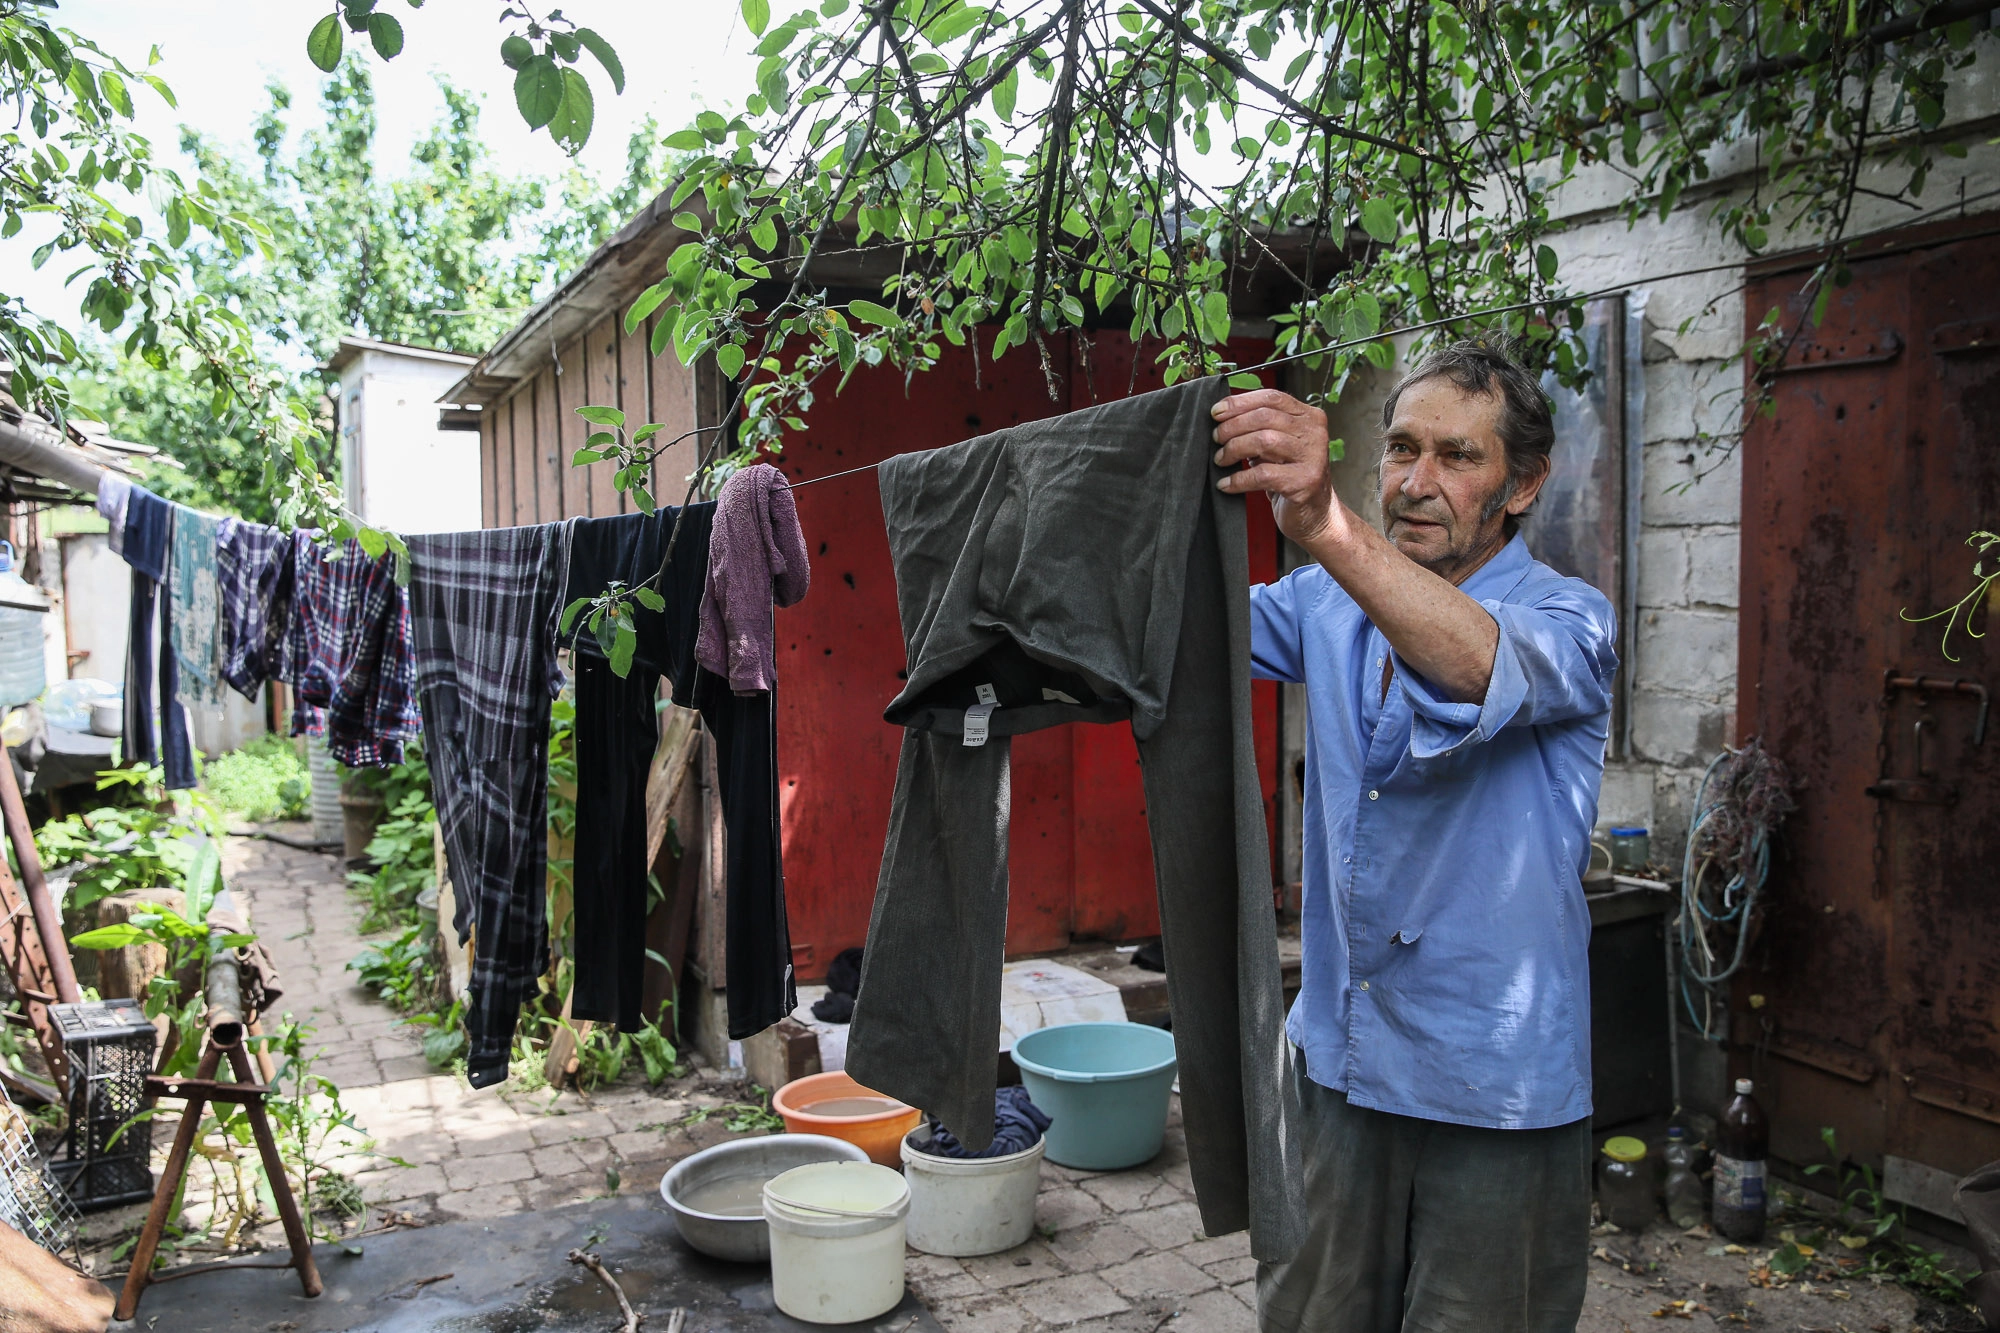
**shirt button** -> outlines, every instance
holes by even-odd
[[[1351,855],[1343,856],[1343,864],[1351,864],[1353,859]]]
[[[1370,983],[1366,980],[1360,981],[1359,989],[1364,992],[1370,991]]]
[[[1368,792],[1368,799],[1372,801],[1379,799],[1379,790],[1372,790]]]

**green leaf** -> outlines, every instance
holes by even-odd
[[[328,14],[320,19],[310,31],[307,41],[307,54],[312,63],[323,72],[332,73],[340,62],[344,40],[341,22],[338,14]]]
[[[1475,93],[1472,108],[1473,118],[1478,129],[1485,130],[1491,122],[1493,106],[1493,93],[1491,84],[1482,83]]]
[[[629,675],[636,647],[637,636],[633,628],[622,621],[616,627],[614,639],[609,654],[609,663],[614,673],[622,679]]]
[[[699,131],[692,129],[683,129],[667,136],[663,141],[664,146],[677,151],[697,151],[706,147],[707,141]]]
[[[648,289],[640,294],[626,314],[624,321],[624,331],[629,336],[671,293],[671,287],[663,283]]]
[[[625,74],[619,56],[607,41],[593,30],[588,28],[579,28],[575,34],[576,39],[593,55],[609,76],[616,93],[622,94],[625,83]]]
[[[762,36],[769,23],[770,19],[770,9],[769,0],[741,0],[741,11],[746,25],[754,35]]]
[[[557,108],[548,126],[552,137],[573,155],[588,142],[594,119],[594,99],[587,79],[575,69],[565,68],[559,71],[561,95]]]
[[[1356,321],[1360,328],[1360,336],[1373,335],[1381,326],[1380,303],[1372,293],[1357,289],[1351,296],[1351,308],[1356,314]]]
[[[1559,261],[1556,252],[1549,246],[1545,244],[1538,247],[1536,259],[1538,273],[1544,282],[1552,281],[1558,270]]]
[[[1230,316],[1228,298],[1225,292],[1217,290],[1206,293],[1202,299],[1202,314],[1212,341],[1221,342],[1227,339],[1230,329]]]
[[[745,350],[740,344],[728,343],[715,349],[715,359],[718,368],[725,377],[733,379],[742,368],[746,358]]]
[[[575,414],[594,424],[616,427],[623,427],[626,423],[626,416],[619,408],[599,405],[587,405],[574,409]]]
[[[517,107],[530,130],[540,129],[550,124],[564,100],[564,71],[547,54],[536,54],[523,62],[517,73],[514,85]]]
[[[656,511],[657,505],[649,490],[644,485],[636,485],[631,488],[630,494],[642,513],[650,515]]]
[[[220,878],[221,866],[219,850],[211,839],[201,836],[192,867],[187,874],[185,882],[185,920],[196,923],[205,923],[208,912],[215,898]]]
[[[759,218],[751,227],[749,233],[752,241],[759,249],[769,252],[775,249],[777,244],[777,233],[775,221],[767,215]]]
[[[634,590],[634,595],[637,601],[648,610],[657,613],[664,612],[666,605],[664,597],[653,589],[641,587]]]
[[[1016,63],[995,86],[992,93],[994,111],[1002,121],[1011,122],[1017,103],[1019,88],[1019,67]]]
[[[116,923],[72,936],[69,942],[72,948],[96,950],[116,949],[147,941],[151,938],[148,933],[128,923]]]
[[[1226,382],[1229,387],[1247,390],[1252,390],[1264,387],[1262,381],[1256,374],[1249,372],[1239,372],[1229,376]]]
[[[850,302],[848,308],[851,315],[864,322],[877,326],[894,328],[902,326],[904,321],[896,311],[873,302],[858,299]]]
[[[375,12],[368,17],[368,33],[374,49],[383,60],[392,59],[402,51],[404,44],[404,33],[400,22],[391,15]]]
[[[1385,244],[1393,240],[1397,233],[1396,209],[1393,199],[1378,194],[1364,202],[1361,209],[1361,225],[1368,235],[1377,241]]]
[[[525,37],[515,34],[504,39],[501,45],[501,57],[504,64],[511,69],[518,70],[534,53],[534,47]]]
[[[581,467],[602,460],[606,455],[597,449],[589,448],[580,448],[573,453],[571,467]]]
[[[571,632],[578,614],[590,604],[591,598],[585,595],[574,600],[565,607],[559,623],[559,634],[566,636]]]

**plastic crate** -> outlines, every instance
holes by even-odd
[[[70,1068],[69,1124],[62,1141],[62,1156],[50,1165],[79,1210],[89,1211],[149,1199],[153,1193],[151,1120],[128,1124],[146,1106],[145,1080],[153,1070],[157,1032],[136,1001],[126,999],[51,1005],[48,1012],[61,1035]]]

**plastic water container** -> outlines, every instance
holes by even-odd
[[[323,737],[312,737],[307,740],[308,773],[310,785],[309,807],[313,840],[321,843],[344,844],[345,816],[340,801],[340,773]]]
[[[1046,1028],[1019,1037],[1012,1055],[1034,1103],[1053,1119],[1044,1141],[1048,1159],[1062,1165],[1089,1170],[1118,1170],[1145,1163],[1160,1152],[1177,1064],[1173,1035],[1159,1028],[1131,1022],[1070,1024]]]
[[[902,1174],[873,1162],[828,1162],[794,1168],[771,1179],[763,1188],[763,1210],[769,1233],[774,1301],[780,1311],[796,1319],[822,1324],[845,1324],[874,1318],[894,1308],[903,1299],[906,1222],[911,1194]]]
[[[1035,1204],[1046,1140],[1020,1152],[992,1158],[952,1158],[930,1155],[917,1145],[929,1142],[927,1129],[920,1128],[903,1138],[900,1151],[910,1195],[906,1237],[913,1248],[932,1255],[966,1257],[996,1253],[1026,1243],[1034,1232]]]

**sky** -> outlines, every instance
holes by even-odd
[[[137,68],[157,45],[163,59],[153,70],[171,86],[180,105],[175,111],[149,90],[135,89],[139,128],[163,155],[175,160],[179,125],[187,124],[249,158],[251,125],[267,104],[266,83],[275,76],[293,90],[293,126],[312,114],[321,75],[305,56],[306,34],[331,5],[310,0],[174,0],[62,0],[54,18]],[[595,126],[580,163],[603,180],[622,176],[625,145],[631,130],[650,112],[669,133],[706,106],[724,110],[754,88],[753,40],[732,0],[565,0],[564,14],[603,35],[619,53],[627,75],[624,95],[613,96],[608,79],[584,56],[595,95]],[[414,9],[404,0],[380,0],[405,28],[405,48],[391,63],[371,57],[379,109],[378,167],[392,176],[402,171],[410,146],[443,109],[432,77],[436,72],[485,97],[481,128],[498,164],[531,175],[558,175],[569,163],[545,132],[529,133],[513,103],[512,72],[499,60],[501,0],[430,0]],[[61,286],[69,267],[54,259],[39,273],[10,272],[0,282],[44,315],[73,321],[78,297]],[[8,249],[23,256],[38,242],[26,235]],[[366,36],[348,33],[349,50]]]

